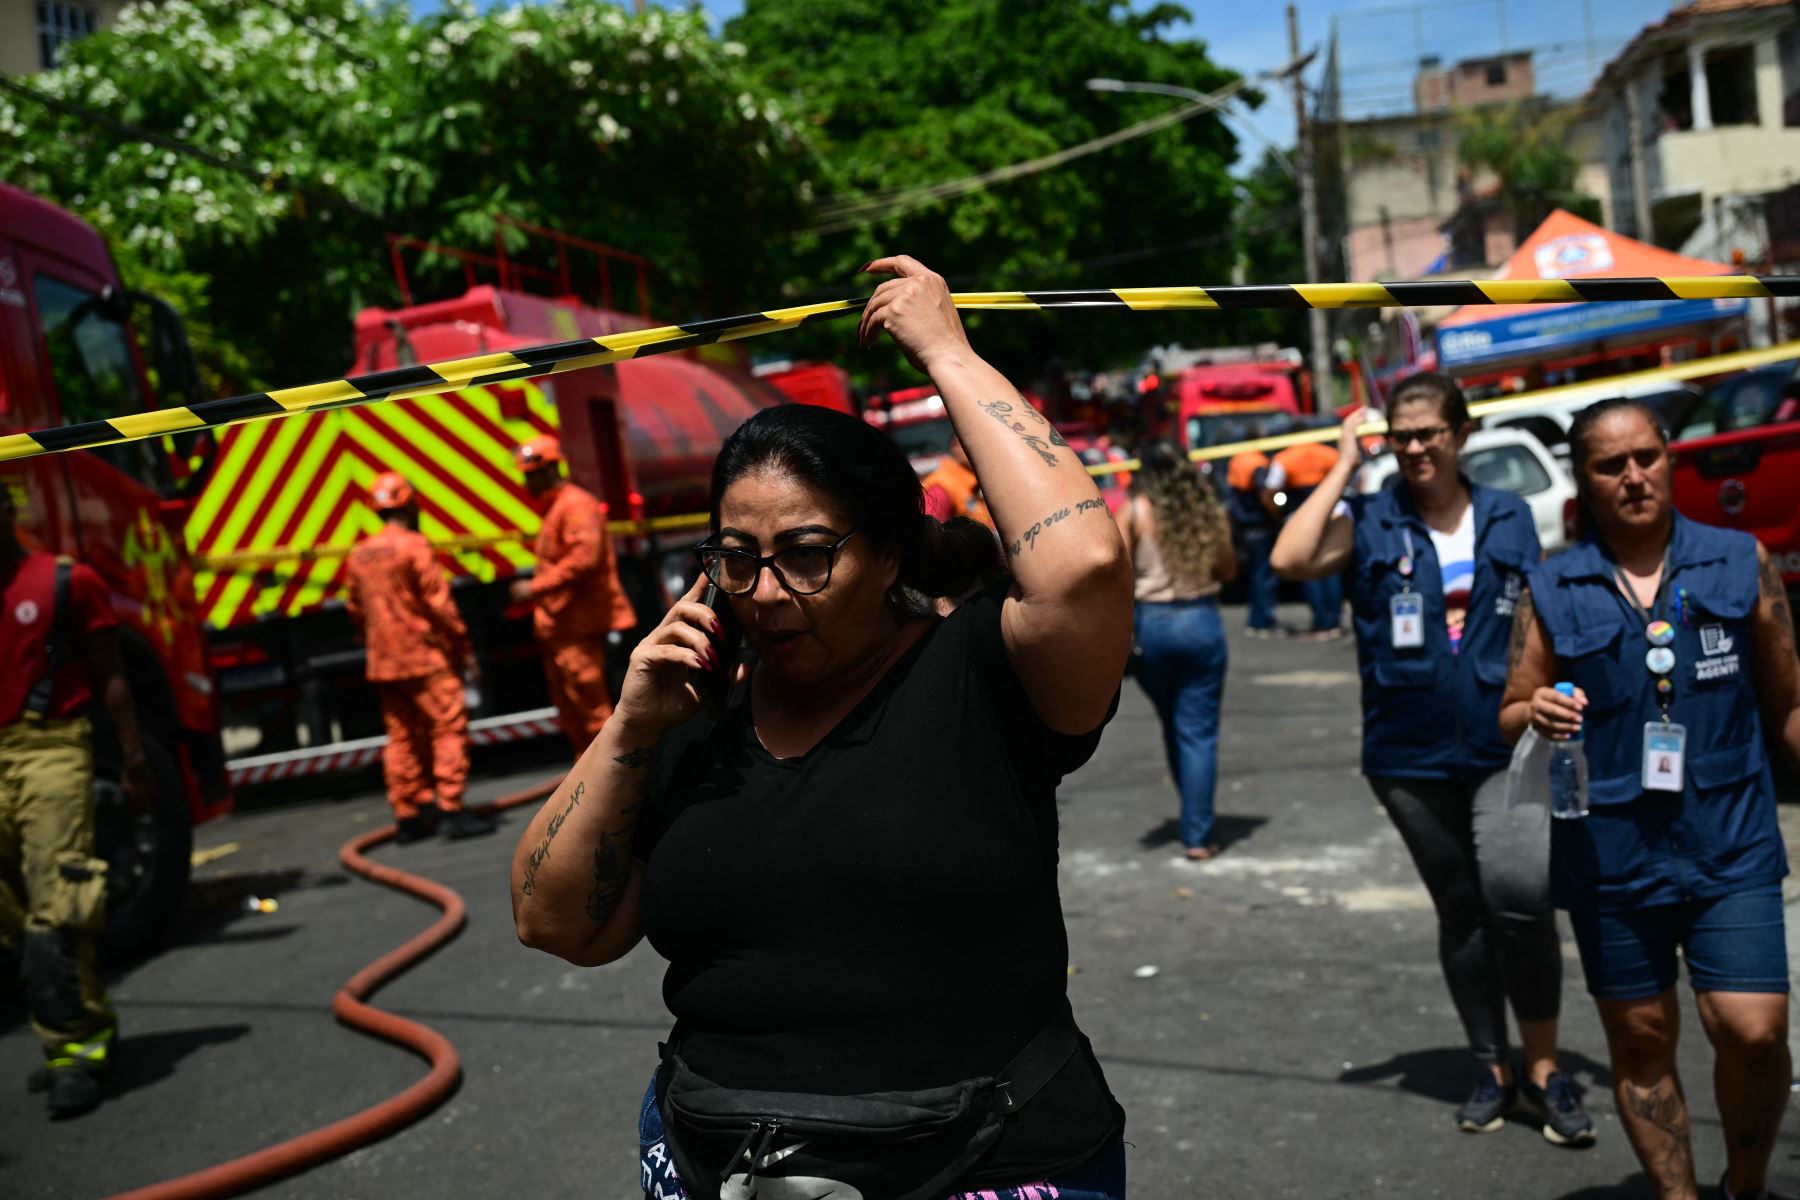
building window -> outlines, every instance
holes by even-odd
[[[1501,60],[1493,60],[1486,65],[1486,81],[1488,86],[1493,87],[1505,86],[1507,79],[1507,64]]]
[[[1691,130],[1693,126],[1692,99],[1692,84],[1685,57],[1672,55],[1665,58],[1661,89],[1657,98],[1658,111],[1660,119],[1660,132],[1675,132]]]
[[[1759,123],[1756,83],[1757,72],[1754,47],[1740,47],[1708,54],[1705,63],[1706,85],[1709,91],[1713,125],[1718,126],[1755,125]]]
[[[36,4],[37,26],[41,65],[44,70],[51,70],[57,66],[60,51],[62,47],[94,32],[97,27],[97,17],[94,10],[79,5],[49,0],[39,0]]]

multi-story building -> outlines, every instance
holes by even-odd
[[[1604,113],[1604,147],[1616,209],[1611,225],[1639,239],[1712,261],[1766,263],[1773,249],[1790,254],[1796,232],[1795,191],[1800,185],[1800,17],[1792,0],[1693,0],[1641,31],[1602,72],[1591,97]]]
[[[62,46],[111,25],[125,6],[125,0],[0,0],[0,74],[25,75],[55,68]]]
[[[1577,187],[1604,200],[1607,190],[1597,122],[1571,104],[1538,95],[1531,53],[1523,51],[1490,58],[1469,59],[1444,68],[1436,58],[1423,59],[1413,85],[1414,112],[1344,122],[1340,140],[1346,206],[1348,277],[1353,280],[1407,279],[1446,270],[1467,274],[1505,262],[1527,231],[1514,230],[1511,210],[1497,198],[1497,181],[1488,171],[1473,172],[1460,161],[1462,115],[1470,111],[1513,107],[1523,119],[1540,120],[1560,114],[1571,122],[1566,144],[1583,165]]]

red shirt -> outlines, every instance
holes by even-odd
[[[56,557],[47,553],[31,553],[10,570],[0,567],[0,661],[8,665],[0,674],[0,726],[20,721],[29,694],[48,668],[47,640],[52,626]],[[68,592],[69,611],[63,626],[71,638],[116,626],[106,586],[92,569],[77,562],[71,569]],[[71,647],[56,678],[47,717],[59,720],[82,715],[93,696],[84,654]]]

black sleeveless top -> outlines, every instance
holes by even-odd
[[[1056,786],[1093,754],[1101,730],[1075,737],[1058,734],[1037,718],[1007,659],[1000,631],[1001,589],[977,595],[925,633],[832,732],[804,757],[779,761],[762,748],[750,721],[748,688],[740,688],[718,723],[699,716],[665,736],[658,750],[636,850],[646,865],[641,910],[647,939],[670,963],[663,986],[684,1059],[700,1074],[731,1087],[839,1094],[921,1089],[997,1072],[1055,1015],[1067,992],[1067,942],[1058,895]],[[1002,1141],[969,1184],[1013,1184],[1080,1164],[1120,1132],[1124,1118],[1085,1039],[1060,1074],[1012,1118]]]

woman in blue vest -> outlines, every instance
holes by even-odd
[[[1314,579],[1348,569],[1362,683],[1364,774],[1404,840],[1437,909],[1442,969],[1477,1067],[1475,1087],[1454,1118],[1466,1132],[1495,1132],[1522,1097],[1542,1117],[1544,1137],[1556,1144],[1590,1145],[1594,1126],[1556,1060],[1562,959],[1548,887],[1548,818],[1542,809],[1506,809],[1504,771],[1511,754],[1497,732],[1508,632],[1526,573],[1541,557],[1528,507],[1515,495],[1471,484],[1458,470],[1458,457],[1470,428],[1465,398],[1452,379],[1423,373],[1400,383],[1389,406],[1387,439],[1400,468],[1394,481],[1378,493],[1341,500],[1361,460],[1360,411],[1343,422],[1338,463],[1328,478],[1287,522],[1271,555],[1277,571],[1288,579]],[[1508,1000],[1521,1027],[1526,1077],[1515,1082],[1505,1021]]]
[[[1800,756],[1800,669],[1781,575],[1751,536],[1688,521],[1673,511],[1666,439],[1654,414],[1637,403],[1616,399],[1586,409],[1569,432],[1586,536],[1577,545],[1534,570],[1520,606],[1501,727],[1515,741],[1529,725],[1553,740],[1582,736],[1590,776],[1587,817],[1554,822],[1551,866],[1555,903],[1570,912],[1586,977],[1607,1033],[1618,1109],[1635,1150],[1662,1200],[1691,1200],[1697,1193],[1685,1102],[1676,1071],[1678,949],[1716,1058],[1715,1089],[1730,1166],[1722,1189],[1728,1199],[1759,1196],[1789,1089],[1787,994],[1789,983],[1780,882],[1787,870],[1763,732],[1766,723],[1792,755]],[[1576,684],[1572,698],[1553,690],[1559,680]]]

